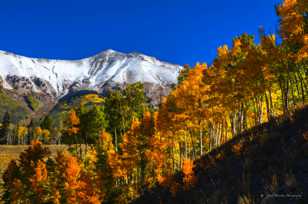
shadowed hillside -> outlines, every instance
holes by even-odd
[[[179,203],[183,204],[224,203],[302,203],[308,203],[308,109],[307,107],[299,111],[295,112],[291,119],[287,120],[273,121],[254,128],[236,137],[230,141],[194,162],[194,177],[188,187],[185,183],[185,174],[179,173],[166,183],[147,192],[135,202],[136,204],[147,203]]]

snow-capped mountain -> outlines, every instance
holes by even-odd
[[[5,89],[13,89],[22,92],[31,91],[41,93],[48,94],[56,98],[63,96],[72,89],[89,89],[101,92],[107,86],[123,85],[138,82],[144,83],[147,88],[147,94],[151,97],[156,97],[154,91],[161,90],[160,94],[165,95],[170,87],[177,82],[177,77],[180,70],[181,66],[159,61],[155,58],[147,56],[142,54],[136,53],[125,54],[111,50],[107,50],[92,57],[78,60],[54,60],[30,58],[6,52],[0,51],[0,84]]]

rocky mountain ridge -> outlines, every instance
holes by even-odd
[[[182,67],[181,66],[159,61],[158,59],[138,53],[131,53],[127,54],[111,50],[107,50],[94,56],[78,60],[55,60],[32,58],[22,56],[7,52],[0,51],[0,85],[7,90],[14,90],[21,94],[27,94],[31,92],[45,94],[51,96],[56,100],[62,97],[71,91],[84,90],[94,90],[98,92],[102,92],[107,89],[117,86],[121,87],[132,83],[140,82],[144,84],[146,93],[152,100],[154,104],[158,102],[160,96],[168,93],[170,89],[177,81],[178,74]]]

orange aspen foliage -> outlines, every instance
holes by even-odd
[[[61,177],[62,182],[64,182],[64,185],[65,195],[70,204],[78,201],[77,200],[77,194],[76,190],[80,187],[78,182],[78,178],[80,174],[81,169],[78,163],[76,158],[72,156],[67,152],[63,152],[65,153],[59,153],[56,159],[57,163],[58,163],[59,173],[62,174]]]
[[[59,182],[63,182],[64,186],[64,196],[68,203],[80,203],[84,204],[89,203],[98,203],[100,199],[98,189],[94,188],[94,183],[89,180],[90,177],[87,176],[82,167],[79,163],[76,157],[72,156],[67,152],[62,152],[64,153],[59,153],[56,159],[57,163],[57,171],[59,175]]]
[[[143,116],[142,125],[145,130],[151,130],[152,122],[151,113],[149,111],[145,111]]]
[[[189,175],[193,173],[193,161],[188,159],[186,159],[183,161],[183,165],[182,170],[184,174],[185,175]]]
[[[69,118],[70,122],[73,126],[78,125],[80,124],[80,120],[76,113],[76,111],[72,109],[69,114]]]
[[[183,181],[186,189],[187,189],[191,186],[195,184],[196,180],[196,178],[194,174],[193,168],[194,164],[193,166],[193,161],[189,159],[185,159],[183,162],[182,171],[184,175]]]
[[[106,154],[107,160],[107,164],[110,168],[111,174],[114,178],[123,178],[127,177],[126,169],[124,168],[121,160],[120,157],[116,151],[112,141],[112,136],[108,133],[104,131],[103,131],[100,136],[100,146],[105,154]]]
[[[182,186],[178,183],[174,181],[170,184],[170,191],[173,197],[177,196],[176,195],[176,194],[181,187]]]
[[[228,54],[229,50],[227,45],[223,45],[225,46],[222,46],[217,49],[218,57],[221,58],[225,58]]]
[[[242,143],[238,143],[232,146],[232,151],[237,155],[239,155],[241,152],[243,148],[243,144]]]
[[[69,120],[70,126],[67,130],[67,131],[70,136],[75,135],[80,131],[79,124],[80,126],[80,120],[76,113],[76,112],[73,108],[69,113]]]
[[[120,145],[122,152],[121,158],[124,166],[128,173],[129,171],[130,173],[129,174],[133,172],[139,158],[138,151],[138,147],[137,149],[138,143],[137,136],[140,132],[140,121],[137,119],[133,119],[132,121],[130,130],[126,133],[124,134],[122,143]]]
[[[236,40],[235,38],[233,42],[232,55],[235,56],[240,53],[241,49],[242,42],[241,41],[239,38],[236,38]]]
[[[150,186],[156,182],[154,181],[158,181],[159,184],[163,184],[165,180],[165,176],[163,174],[165,156],[164,152],[166,147],[163,141],[161,141],[160,135],[157,133],[152,136],[151,137],[149,141],[149,146],[145,153],[145,155],[148,161],[148,170],[151,170],[155,173],[148,178],[147,177],[147,182],[149,186]]]
[[[39,140],[32,140],[31,143],[31,148],[30,146],[31,150],[34,150],[40,148],[42,144]]]
[[[303,132],[303,136],[306,141],[308,141],[308,132],[307,130],[304,134]]]
[[[44,181],[47,179],[47,171],[45,162],[44,162],[40,160],[40,162],[39,160],[35,169],[35,178],[37,182]]]
[[[44,184],[48,183],[47,182],[47,172],[46,165],[44,161],[39,160],[37,163],[37,165],[35,168],[35,175],[31,178],[29,179],[31,183],[31,186],[34,192],[36,192],[36,196],[38,201],[42,201],[45,199],[46,195],[44,195]]]
[[[305,15],[308,10],[308,4],[307,0],[284,0],[277,8],[277,13],[280,18],[280,33],[283,39],[289,44],[293,44],[297,46],[301,45],[297,56],[299,60],[307,58],[308,54],[308,46],[306,42],[306,37],[305,28],[306,22]]]
[[[4,174],[3,179],[5,183],[6,190],[10,191],[10,196],[9,198],[12,203],[30,203],[30,201],[37,203],[43,203],[47,201],[50,197],[48,190],[48,173],[45,160],[47,159],[51,152],[46,148],[42,148],[42,143],[37,140],[32,140],[30,147],[20,154],[19,161],[17,162],[13,160]],[[33,196],[31,199],[28,197],[29,193]]]

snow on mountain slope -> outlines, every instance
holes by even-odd
[[[178,74],[181,68],[180,66],[160,61],[152,57],[136,53],[125,54],[111,50],[107,50],[92,57],[79,60],[54,60],[31,58],[21,56],[6,52],[0,51],[0,76],[2,79],[3,88],[8,89],[17,89],[30,90],[36,92],[43,92],[52,95],[56,97],[60,97],[67,93],[71,87],[91,89],[101,91],[104,86],[117,84],[122,85],[131,83],[140,82],[151,85],[164,88],[176,83]]]

